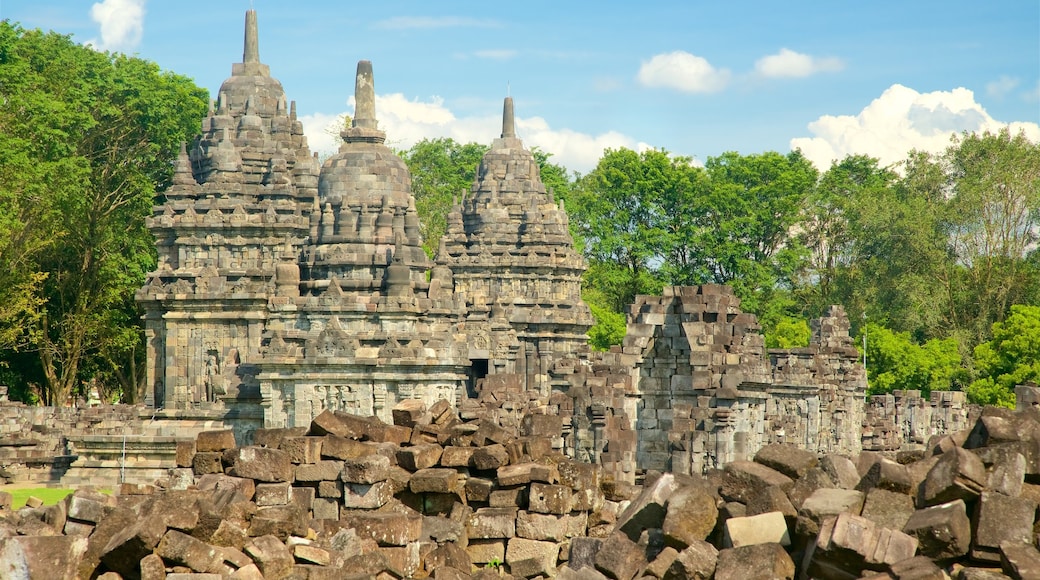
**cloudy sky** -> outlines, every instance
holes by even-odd
[[[983,2],[979,0],[836,2],[832,0],[791,2],[686,0],[630,2],[486,1],[198,0],[0,0],[0,16],[30,28],[52,29],[99,48],[135,54],[190,77],[213,93],[242,55],[243,12],[252,5],[259,13],[261,57],[297,103],[314,151],[335,148],[326,128],[339,114],[352,112],[353,76],[357,59],[374,61],[378,116],[392,146],[405,148],[426,136],[487,143],[500,132],[501,99],[509,93],[516,100],[517,130],[527,145],[540,147],[573,171],[589,172],[606,147],[659,148],[703,161],[726,151],[752,153],[800,148],[821,168],[851,152],[869,154],[889,163],[902,159],[909,148],[940,150],[954,131],[996,129],[1008,123],[1040,142],[1040,1]]]

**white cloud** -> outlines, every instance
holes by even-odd
[[[519,53],[515,50],[509,49],[486,49],[484,50],[478,50],[473,53],[474,57],[495,60],[507,60],[514,57]]]
[[[643,62],[637,74],[637,79],[643,86],[669,88],[690,93],[708,93],[717,92],[725,88],[729,81],[731,74],[728,69],[716,69],[704,58],[682,51],[654,55],[649,61]]]
[[[986,88],[987,95],[993,98],[1001,99],[1007,95],[1020,85],[1020,79],[1003,75],[996,80],[987,83]]]
[[[387,145],[399,149],[406,149],[425,138],[451,138],[460,143],[474,142],[488,144],[501,133],[501,109],[497,108],[484,116],[458,117],[445,106],[441,97],[432,97],[428,100],[410,100],[400,93],[376,96],[376,107],[380,130],[387,132]],[[537,147],[552,154],[552,161],[574,171],[589,172],[598,162],[604,149],[624,147],[639,150],[647,146],[613,130],[595,136],[564,128],[552,128],[543,117],[518,117],[515,121],[517,132],[527,148]],[[343,115],[318,113],[301,117],[311,150],[323,155],[331,154],[338,150],[340,140],[331,133],[337,133]]]
[[[824,72],[838,72],[844,68],[844,64],[840,59],[831,57],[822,58],[796,52],[783,47],[777,54],[768,55],[755,62],[755,70],[759,75],[769,78],[801,78]]]
[[[949,145],[951,134],[966,131],[996,131],[1006,126],[1013,132],[1024,131],[1026,136],[1033,141],[1040,141],[1040,125],[1029,122],[1002,123],[993,119],[975,99],[974,92],[964,88],[926,93],[921,93],[896,83],[856,115],[823,116],[808,125],[808,129],[815,136],[791,139],[791,149],[800,148],[807,158],[822,170],[829,168],[832,161],[841,159],[850,154],[863,154],[878,158],[882,165],[889,165],[903,160],[911,149],[933,152],[940,152]]]
[[[417,29],[454,28],[460,27],[477,28],[496,28],[501,26],[501,22],[491,19],[481,19],[466,17],[456,17],[452,16],[438,17],[415,16],[413,17],[395,17],[379,21],[374,25],[378,28],[398,30]]]
[[[85,43],[103,51],[131,51],[137,47],[141,41],[143,32],[143,22],[145,11],[145,0],[103,0],[92,5],[90,12],[91,17],[100,27],[101,41],[93,39]]]

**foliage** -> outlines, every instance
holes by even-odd
[[[804,320],[785,316],[778,320],[771,331],[765,333],[765,344],[767,348],[780,348],[785,349],[807,347],[811,339],[811,330],[808,323]]]
[[[869,394],[888,394],[894,390],[920,390],[926,398],[932,390],[949,390],[951,386],[963,382],[965,375],[957,342],[953,339],[931,339],[923,345],[916,344],[908,333],[896,332],[874,323],[868,323],[863,330],[866,334],[867,362]]]
[[[178,144],[197,132],[198,119],[205,114],[207,95],[187,78],[161,71],[154,63],[121,55],[96,52],[58,34],[27,31],[3,21],[0,25],[0,186],[0,269],[8,277],[1,286],[0,345],[5,363],[27,365],[15,369],[22,377],[40,382],[42,400],[49,404],[63,404],[91,372],[119,381],[128,400],[135,399],[139,380],[124,373],[142,353],[133,294],[154,264],[154,243],[144,224],[157,192],[168,185]],[[17,355],[26,352],[36,354],[31,360]]]
[[[626,333],[626,318],[624,314],[618,312],[607,303],[608,299],[599,289],[589,287],[584,290],[582,296],[585,303],[589,306],[595,322],[588,332],[590,345],[593,350],[606,351],[613,345],[621,345]]]
[[[967,390],[969,400],[979,404],[997,404],[1012,407],[1014,403],[1014,386],[1040,380],[1040,306],[1014,305],[1010,309],[1011,313],[1004,321],[993,323],[991,339],[978,345],[974,350],[975,366],[979,374],[979,379],[973,382]]]
[[[450,138],[423,139],[401,154],[411,173],[412,179],[412,189],[423,230],[424,249],[432,258],[446,229],[446,220],[454,202],[464,197],[471,187],[477,169],[488,147],[475,143],[461,144]]]

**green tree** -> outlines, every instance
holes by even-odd
[[[966,389],[970,401],[979,404],[989,404],[1013,407],[1015,402],[1014,387],[1021,384],[1040,381],[1040,306],[1012,305],[1006,321],[993,323],[991,339],[978,345],[974,350],[974,363],[980,377]]]
[[[779,319],[770,331],[766,332],[764,337],[766,348],[779,348],[786,349],[806,347],[811,343],[811,329],[805,320],[784,316]]]
[[[908,332],[896,332],[874,323],[868,323],[863,330],[867,336],[867,361],[869,394],[888,394],[894,390],[920,390],[925,397],[933,390],[948,390],[962,385],[966,376],[962,363],[957,341],[952,339],[932,339],[921,345],[915,343]]]
[[[450,138],[423,139],[400,154],[408,166],[412,177],[412,191],[416,201],[416,209],[421,219],[424,250],[432,258],[446,229],[446,220],[454,200],[462,198],[471,188],[476,170],[489,147],[475,143],[461,144]]]
[[[92,371],[122,382],[125,397],[135,400],[139,378],[128,374],[143,354],[133,294],[154,264],[154,243],[144,224],[158,192],[168,185],[178,144],[197,132],[199,119],[205,114],[207,94],[186,78],[162,71],[153,63],[121,55],[96,52],[58,34],[27,31],[3,21],[0,25],[0,126],[4,135],[0,142],[0,225],[15,247],[0,249],[0,271],[16,272],[22,282],[4,288],[15,293],[29,281],[37,280],[30,296],[4,303],[16,307],[0,319],[21,324],[16,340],[2,345],[4,361],[21,365],[13,370],[25,380],[41,383],[40,396],[47,404],[63,404]],[[17,354],[34,352],[32,360]]]

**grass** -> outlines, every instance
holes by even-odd
[[[75,490],[66,488],[24,488],[8,490],[11,494],[13,499],[12,504],[12,509],[17,509],[24,507],[27,497],[34,496],[44,501],[44,505],[55,504],[63,500],[68,495]],[[111,490],[105,489],[101,489],[103,493],[111,493]],[[1,487],[0,491],[3,491]]]

